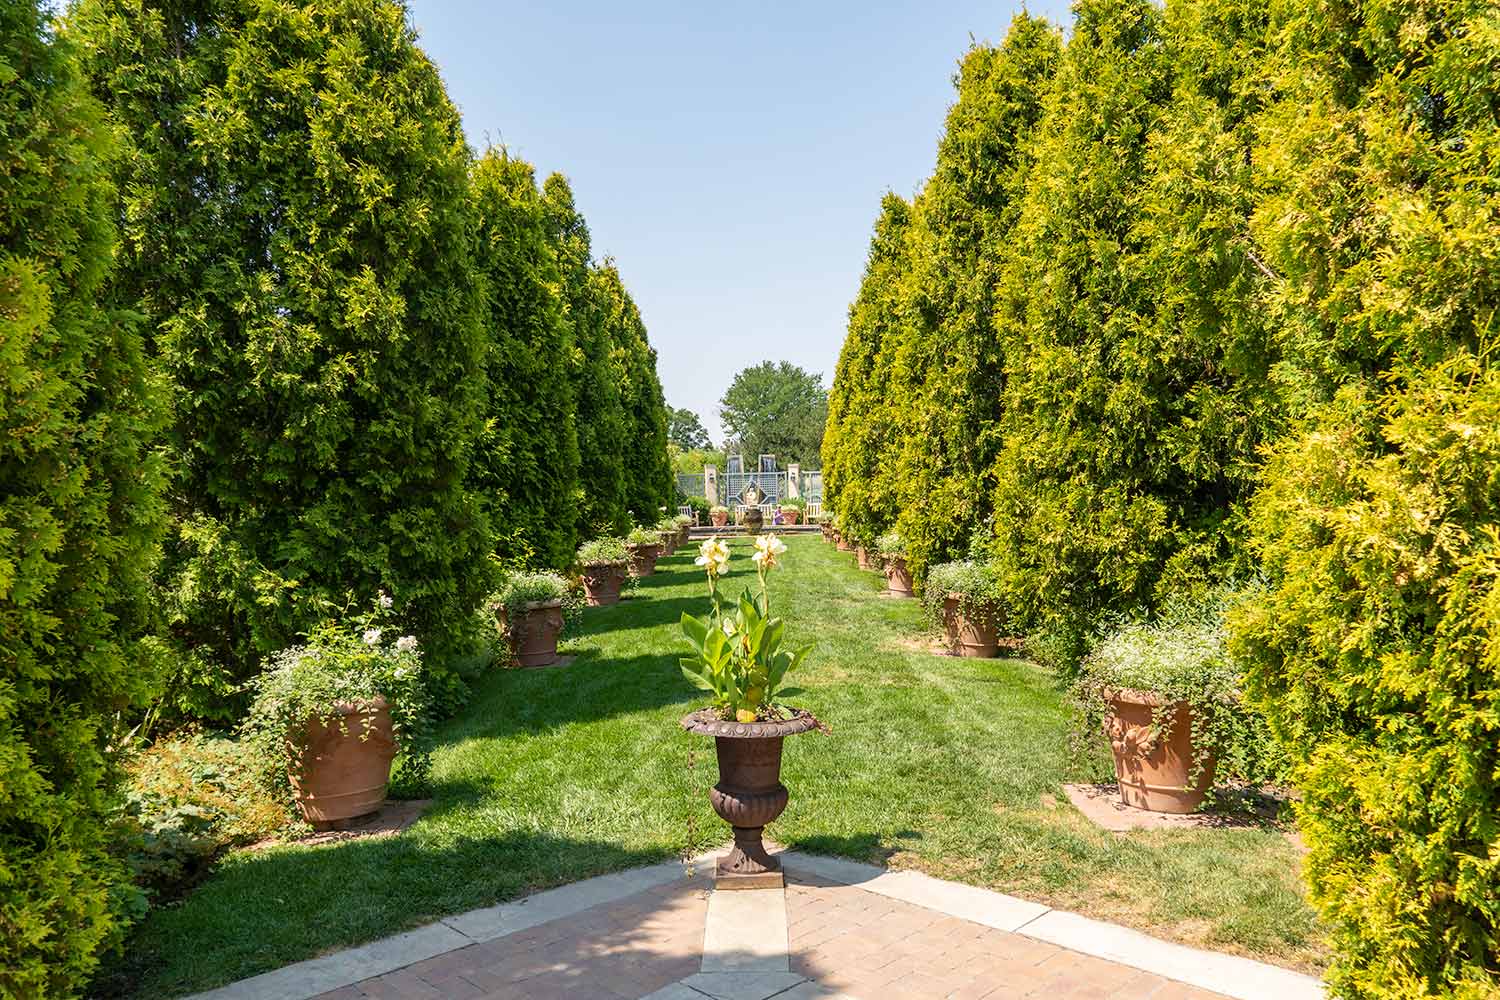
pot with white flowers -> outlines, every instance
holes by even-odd
[[[759,587],[744,590],[737,600],[725,600],[717,586],[729,567],[730,549],[717,538],[705,542],[696,561],[707,573],[711,612],[702,619],[683,613],[680,626],[693,652],[680,660],[684,676],[711,695],[711,705],[681,719],[686,731],[714,737],[720,778],[709,794],[713,809],[733,828],[733,850],[716,860],[715,886],[724,889],[775,887],[785,884],[779,860],[766,852],[762,830],[786,809],[790,795],[780,776],[784,739],[822,726],[809,712],[780,703],[779,699],[799,693],[782,685],[813,647],[784,648],[785,621],[770,614],[767,578],[787,549],[773,534],[757,536],[754,555]]]
[[[890,532],[880,536],[877,540],[876,547],[883,564],[883,568],[887,581],[887,593],[895,597],[909,598],[913,596],[913,581],[907,565],[907,548],[900,534],[896,532]]]
[[[710,508],[709,515],[712,526],[719,528],[726,527],[729,515],[729,511],[726,506],[716,505]]]
[[[501,588],[488,598],[487,604],[496,617],[498,626],[507,639],[515,660],[522,667],[548,666],[558,662],[558,639],[564,628],[564,603],[569,590],[567,581],[559,575],[550,572],[516,574],[506,579]]]
[[[679,526],[674,517],[666,517],[658,522],[655,529],[660,541],[662,557],[674,555],[678,543],[679,535]]]
[[[953,652],[963,657],[990,658],[998,656],[1001,634],[1009,622],[999,573],[993,565],[983,562],[967,560],[936,565],[930,571],[924,585],[924,605],[930,620],[944,631],[948,645]]]
[[[419,784],[425,775],[431,744],[431,713],[418,640],[386,624],[391,600],[382,594],[374,612],[323,623],[310,630],[304,644],[281,651],[252,683],[255,696],[241,732],[255,759],[265,767],[268,784],[292,797],[306,820],[316,829],[336,829],[357,818],[377,811],[386,799],[393,759],[402,756],[404,778]]]
[[[577,560],[588,606],[608,606],[619,602],[623,585],[628,574],[629,556],[624,539],[616,537],[605,537],[587,541],[577,550]]]
[[[631,577],[640,578],[652,575],[655,571],[656,562],[662,551],[660,535],[656,531],[636,526],[626,535],[625,542],[629,560],[628,572]]]

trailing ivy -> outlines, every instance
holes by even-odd
[[[115,246],[109,159],[115,152],[100,106],[90,96],[70,40],[59,38],[37,2],[26,0],[0,5],[0,997],[64,997],[80,994],[101,950],[119,940],[133,899],[125,869],[105,848],[121,713],[141,707],[151,693],[151,668],[138,642],[150,619],[150,580],[163,526],[163,461],[155,444],[163,419],[161,387],[148,366],[134,317],[99,305]]]
[[[484,278],[488,340],[486,425],[476,448],[473,479],[501,536],[518,535],[526,541],[539,564],[562,570],[571,562],[577,542],[579,449],[575,423],[572,338],[559,295],[560,276],[532,166],[492,148],[477,163],[472,173],[477,235],[477,266]]]
[[[120,188],[124,236],[113,300],[146,314],[151,349],[174,384],[174,528],[167,550],[167,601],[172,634],[192,668],[176,689],[186,708],[205,715],[224,714],[227,688],[323,616],[347,592],[391,591],[411,628],[435,652],[451,645],[489,588],[490,528],[465,481],[483,412],[485,333],[473,259],[467,149],[459,120],[434,67],[417,47],[402,4],[387,0],[159,2],[155,0],[81,0],[70,15],[95,87],[127,137]]]

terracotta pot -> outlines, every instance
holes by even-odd
[[[783,524],[791,526],[798,525],[800,521],[800,511],[794,508],[787,508],[780,511]]]
[[[328,716],[307,722],[299,765],[292,768],[289,777],[302,814],[315,829],[326,830],[379,809],[385,800],[390,770],[396,751],[389,705],[382,697],[369,702],[340,705]]]
[[[1217,760],[1211,755],[1206,755],[1197,784],[1189,788],[1189,778],[1195,758],[1191,728],[1193,710],[1187,702],[1177,702],[1167,706],[1166,715],[1170,731],[1164,741],[1154,722],[1156,708],[1165,704],[1161,698],[1147,692],[1125,689],[1106,691],[1106,699],[1109,709],[1104,728],[1110,740],[1122,801],[1125,805],[1151,811],[1179,814],[1192,812],[1200,806],[1212,784]]]
[[[660,552],[659,558],[667,557],[671,555],[675,552],[676,544],[676,531],[671,532],[658,532],[660,540],[659,545]]]
[[[884,570],[887,580],[887,591],[893,595],[904,597],[913,597],[913,585],[910,573],[907,567],[906,560],[902,557],[890,557],[886,559]]]
[[[677,543],[678,547],[687,545],[689,541],[689,526],[683,525],[678,528],[677,537]]]
[[[720,888],[752,888],[783,885],[780,861],[767,853],[763,841],[763,828],[784,812],[789,800],[789,790],[779,781],[784,737],[809,731],[818,725],[811,715],[799,711],[789,721],[745,724],[721,720],[713,709],[705,709],[686,716],[681,724],[690,732],[714,736],[720,778],[709,794],[714,811],[733,828],[734,848],[716,861],[716,886]]]
[[[711,524],[715,527],[723,527],[727,524],[728,516],[727,511],[710,512],[710,518]]]
[[[871,571],[876,568],[870,556],[869,552],[865,546],[858,546],[856,550],[858,568],[862,570]]]
[[[507,627],[509,643],[518,663],[523,667],[533,667],[549,665],[558,661],[557,641],[563,626],[562,602],[558,600],[542,602],[531,602],[526,605],[519,627]],[[501,620],[505,624],[503,610]]]
[[[830,524],[825,522],[820,524],[820,529],[824,542],[833,542],[833,530]]]
[[[619,603],[623,583],[628,573],[628,562],[620,562],[587,566],[583,567],[582,576],[586,598],[586,603],[590,606],[605,606]]]
[[[963,613],[960,609],[961,598],[956,594],[949,594],[944,601],[944,621],[950,647],[961,656],[971,658],[993,658],[998,654],[999,646],[998,630],[992,616],[982,612],[972,617]]]
[[[837,551],[841,551],[846,552],[853,551],[853,545],[841,532],[835,531],[834,538]]]
[[[636,579],[654,574],[656,561],[660,554],[660,545],[645,545],[627,544],[626,548],[630,557],[628,574]]]

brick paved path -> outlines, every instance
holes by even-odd
[[[781,970],[700,975],[710,887],[706,875],[679,880],[490,941],[469,946],[321,995],[320,1000],[383,998],[390,1000],[554,1000],[568,998],[608,1000],[702,1000],[709,996],[725,1000],[809,1000],[834,997],[861,1000],[1045,998],[1049,1000],[1186,1000],[1219,996],[1147,973],[803,872],[790,871],[784,897],[787,939]]]

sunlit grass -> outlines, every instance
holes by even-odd
[[[818,644],[796,684],[808,690],[799,700],[833,729],[788,739],[784,775],[793,799],[770,838],[796,848],[912,867],[1133,925],[1159,935],[1309,969],[1322,961],[1318,932],[1298,886],[1296,849],[1277,831],[1211,829],[1112,834],[1093,828],[1066,803],[1059,786],[1069,778],[1065,703],[1046,673],[1025,662],[961,660],[923,651],[917,603],[880,598],[880,580],[812,536],[791,539],[787,568],[774,577],[773,608],[789,618],[789,641]],[[663,562],[631,601],[592,610],[566,646],[578,659],[563,670],[499,671],[479,680],[469,707],[446,727],[434,763],[431,811],[398,837],[236,854],[178,906],[154,912],[132,941],[113,981],[130,981],[138,997],[157,997],[202,989],[546,886],[704,849],[727,840],[727,830],[707,805],[707,790],[717,775],[710,741],[682,733],[676,721],[702,700],[679,672],[678,616],[706,610],[705,588],[686,548]],[[731,588],[753,582],[745,541],[740,541]]]

